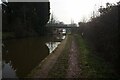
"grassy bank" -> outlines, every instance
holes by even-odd
[[[2,39],[5,39],[14,38],[15,36],[13,32],[3,32],[2,35]]]
[[[71,44],[71,40],[72,36],[70,35],[68,35],[68,40],[66,44],[64,49],[61,54],[58,58],[58,59],[53,67],[50,71],[48,77],[53,78],[65,78],[66,75],[66,71],[68,67],[68,57],[69,49]]]
[[[80,77],[83,78],[116,78],[116,74],[115,76],[114,71],[112,68],[112,66],[111,66],[107,63],[101,58],[93,54],[92,51],[87,44],[80,35],[74,35],[74,36],[76,40],[77,45],[78,43],[78,48],[80,53],[79,56],[79,64],[81,69],[81,73]]]

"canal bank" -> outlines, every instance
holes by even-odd
[[[62,52],[65,47],[66,43],[68,39],[68,36],[66,36],[66,38],[60,43],[62,44],[59,44],[57,49],[50,54],[43,60],[41,62],[36,68],[34,68],[28,76],[29,77],[31,77],[34,78],[32,77],[37,78],[47,78],[49,70],[50,71],[51,70],[53,66],[56,62],[58,58]]]

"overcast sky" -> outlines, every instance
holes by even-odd
[[[48,0],[50,1],[50,5],[51,9],[50,8],[51,13],[53,13],[57,20],[61,21],[67,24],[70,24],[72,19],[73,20],[74,20],[75,23],[77,23],[83,20],[84,19],[89,19],[91,16],[93,11],[97,11],[97,10],[101,5],[104,6],[106,5],[104,4],[108,2],[111,3],[115,3],[119,1],[120,0]],[[0,0],[0,4],[1,2],[1,0]],[[8,0],[4,0],[6,1]],[[33,1],[35,0],[31,0]],[[40,0],[36,0],[38,1]]]
[[[94,9],[95,12],[99,7],[99,6],[103,5],[103,6],[107,5],[105,4],[106,2],[115,3],[119,1],[120,0],[50,0],[51,13],[53,13],[57,20],[62,21],[67,24],[71,23],[71,20],[74,20],[75,23],[79,23],[77,22],[82,21],[83,17],[84,18],[88,19],[91,15]]]

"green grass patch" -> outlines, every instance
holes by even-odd
[[[7,39],[15,37],[15,34],[12,32],[5,32],[3,33],[2,34],[2,39]]]
[[[96,55],[92,53],[92,51],[83,38],[79,35],[74,35],[75,40],[76,38],[76,43],[78,44],[78,48],[80,53],[79,56],[79,65],[82,71],[81,70],[81,74],[80,77],[83,78],[116,78],[116,75],[114,73],[114,69],[113,71],[112,66],[108,65],[110,64],[104,61],[106,60],[104,60],[98,56],[96,56]]]
[[[68,68],[68,56],[69,50],[71,43],[71,37],[73,36],[69,35],[68,36],[67,42],[64,49],[58,58],[58,59],[53,67],[49,72],[48,77],[53,78],[65,78],[65,77],[67,73],[67,71],[66,71]]]

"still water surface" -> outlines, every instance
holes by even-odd
[[[38,38],[31,38],[17,39],[13,39],[8,41],[4,41],[3,44],[2,52],[3,60],[2,71],[3,69],[2,74],[3,78],[14,78],[25,77],[38,65],[39,65],[40,62],[47,56],[55,50],[60,43],[65,37],[66,36],[59,37],[59,38],[58,40],[58,36],[56,37],[52,37],[54,38],[48,37],[40,38],[36,37]]]

